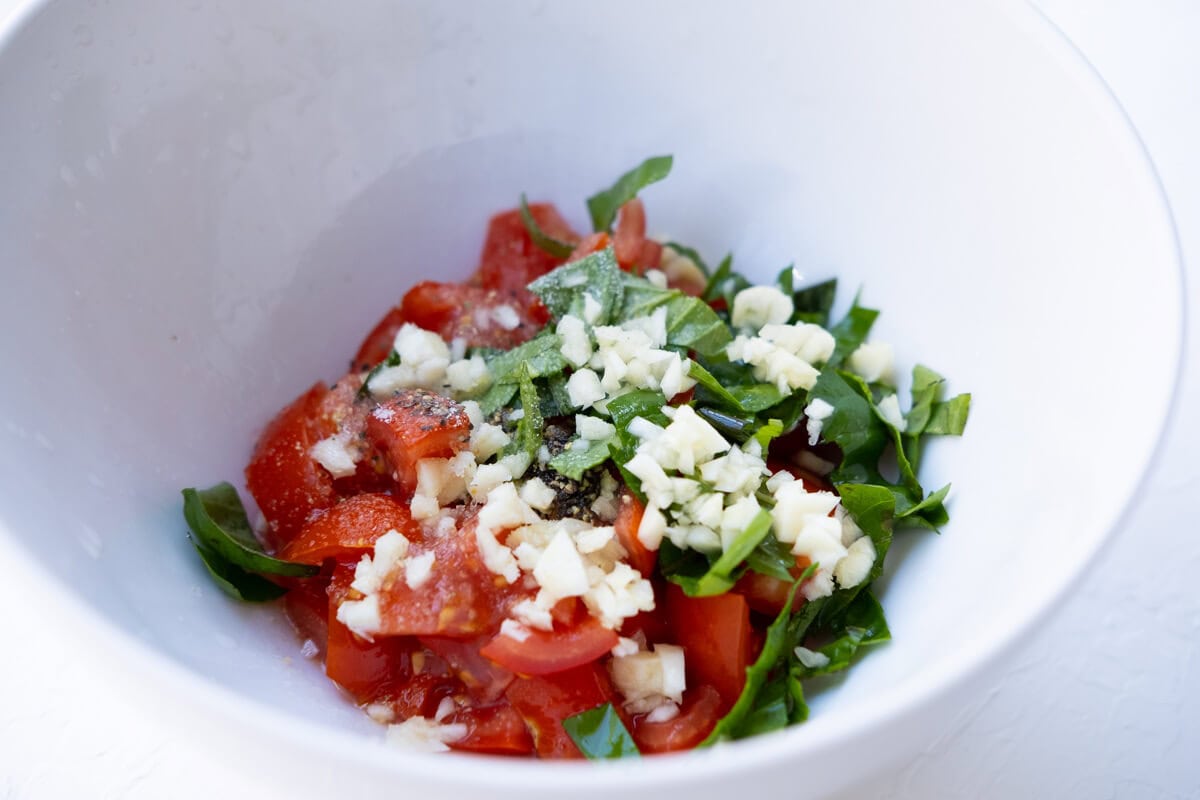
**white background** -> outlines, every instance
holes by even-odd
[[[1200,798],[1200,590],[1200,528],[1192,513],[1200,487],[1200,465],[1194,452],[1200,437],[1200,375],[1185,369],[1177,416],[1147,490],[1126,527],[1120,531],[1068,602],[1044,627],[1010,655],[998,677],[967,705],[940,738],[902,770],[871,779],[843,798],[1119,798],[1123,799]],[[28,589],[0,551],[0,608],[6,610],[0,654],[0,798],[275,798],[269,785],[213,761],[177,730],[127,704],[102,677],[92,674],[71,644],[27,615],[11,612],[28,604]],[[1196,0],[1038,0],[1038,5],[1090,59],[1137,126],[1163,181],[1177,221],[1185,259],[1200,264],[1200,2]],[[1115,385],[1106,401],[1132,425],[1138,424],[1135,401]],[[1200,274],[1189,271],[1189,311],[1200,310]],[[18,5],[17,0],[0,0],[0,21]],[[1200,341],[1193,331],[1187,349],[1194,352]]]

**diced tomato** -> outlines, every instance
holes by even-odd
[[[744,596],[751,608],[758,612],[774,617],[781,611],[791,590],[791,584],[773,576],[747,571],[737,582],[732,591]],[[807,557],[800,556],[796,560],[796,564],[789,570],[794,578],[798,578],[809,565]],[[797,591],[792,604],[793,613],[804,604],[804,596]]]
[[[302,638],[313,642],[323,655],[327,648],[329,605],[328,590],[329,578],[318,577],[297,580],[284,597],[285,609],[294,627]]]
[[[362,342],[352,361],[352,369],[358,371],[368,369],[385,360],[391,353],[396,335],[405,320],[404,312],[400,305],[391,308],[368,334]]]
[[[618,642],[617,632],[603,626],[596,618],[589,616],[569,629],[547,631],[530,629],[527,636],[520,641],[504,633],[497,634],[480,651],[481,655],[514,672],[523,675],[547,675],[564,671],[595,661],[609,652]]]
[[[380,404],[368,417],[366,423],[366,435],[387,457],[403,490],[410,492],[416,488],[416,463],[425,458],[449,458],[464,448],[469,440],[471,425],[463,406],[443,396],[421,389],[404,391]]]
[[[442,699],[460,694],[461,686],[457,680],[447,675],[441,670],[427,670],[414,675],[400,686],[384,695],[377,695],[372,701],[385,701],[390,705],[396,715],[397,721],[414,717],[434,718]]]
[[[550,614],[555,626],[564,628],[575,624],[587,611],[579,597],[569,597],[558,601],[550,608]]]
[[[485,289],[507,290],[522,289],[529,283],[559,265],[562,261],[538,247],[532,240],[517,209],[495,214],[490,221],[478,271],[474,279]],[[536,203],[528,205],[531,214],[543,232],[553,238],[569,243],[577,241],[578,237],[552,204]]]
[[[642,247],[646,237],[646,217],[644,205],[640,199],[635,197],[620,208],[613,238],[614,251],[618,262],[622,268],[628,270],[635,266],[646,266],[641,263]]]
[[[816,479],[817,483],[828,490],[829,484],[827,480],[797,466],[800,455],[807,452],[824,461],[836,464],[841,463],[842,455],[840,448],[835,444],[827,442],[819,442],[815,445],[808,445],[807,421],[802,417],[796,428],[788,433],[775,439],[770,445],[768,461],[773,470],[787,468],[799,477],[810,477]]]
[[[568,263],[579,260],[593,253],[599,252],[610,246],[610,235],[604,231],[587,235],[577,244],[575,249],[568,257],[566,261]]]
[[[455,283],[424,281],[413,286],[404,297],[401,306],[403,319],[424,329],[437,333],[447,341],[462,337],[468,346],[509,349],[530,339],[549,320],[549,314],[537,298],[523,288],[492,289]],[[505,319],[506,311],[498,318],[494,310],[502,306],[507,307],[515,316],[516,325],[512,327],[513,319]]]
[[[532,735],[537,755],[544,758],[581,758],[581,754],[562,726],[561,720],[613,700],[615,695],[607,670],[597,661],[583,666],[546,676],[517,678],[506,692],[506,698],[524,719]]]
[[[302,527],[314,511],[327,508],[334,503],[336,496],[331,475],[310,458],[310,450],[314,444],[334,432],[329,422],[324,420],[320,412],[320,406],[328,391],[323,384],[317,383],[280,412],[267,426],[261,435],[245,472],[248,489],[254,497],[268,524],[267,537],[269,545],[280,547],[292,538]]]
[[[532,596],[532,591],[522,584],[508,585],[505,579],[492,573],[484,564],[476,541],[474,517],[469,517],[454,531],[426,542],[426,548],[435,554],[431,575],[415,590],[402,579],[386,581],[380,593],[382,633],[388,635],[445,636],[465,638],[494,633],[514,603]]]
[[[679,714],[673,719],[661,722],[648,722],[644,716],[637,719],[631,732],[640,751],[645,754],[671,752],[694,748],[707,737],[721,717],[722,699],[717,690],[708,685],[701,685],[685,692]]]
[[[649,550],[638,538],[637,533],[645,510],[644,506],[634,493],[626,488],[622,491],[619,501],[618,513],[614,525],[617,539],[627,554],[627,561],[646,578],[651,577],[657,563],[657,551]]]
[[[533,739],[522,716],[507,702],[492,706],[463,708],[447,722],[466,724],[468,735],[450,745],[454,750],[503,755],[532,755],[534,751]]]
[[[772,473],[784,470],[790,473],[798,480],[802,481],[806,492],[824,491],[829,492],[835,491],[833,486],[827,478],[819,475],[788,461],[780,460],[773,457],[768,459],[768,467]]]
[[[417,648],[413,638],[377,637],[375,641],[369,642],[359,638],[336,618],[337,609],[345,597],[354,578],[354,565],[342,564],[335,568],[329,589],[328,610],[328,643],[325,662],[327,675],[344,688],[360,703],[368,702],[383,694],[399,689],[411,675],[411,653]]]
[[[513,673],[482,656],[479,649],[490,637],[486,635],[465,640],[440,637],[420,637],[421,644],[444,660],[454,675],[461,681],[473,698],[484,703],[492,703],[499,699],[515,677]]]
[[[676,642],[684,648],[690,683],[712,685],[719,693],[726,704],[731,705],[740,694],[746,679],[745,671],[750,659],[750,637],[751,625],[747,600],[739,594],[729,593],[708,597],[689,597],[676,584],[669,584],[666,591],[667,611]]]
[[[317,512],[298,534],[280,550],[280,557],[292,561],[318,565],[331,558],[353,561],[363,554],[369,553],[379,537],[390,530],[396,530],[409,539],[419,539],[421,535],[420,527],[412,519],[408,506],[385,494],[361,494],[346,499],[329,509]]]

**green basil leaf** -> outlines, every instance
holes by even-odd
[[[825,607],[822,619],[836,618],[838,614],[853,602],[857,595],[873,582],[882,573],[891,542],[896,521],[896,503],[898,495],[892,487],[869,484],[851,484],[845,483],[837,486],[842,506],[872,543],[876,553],[875,561],[866,579],[856,586],[838,590],[831,596],[825,599]]]
[[[866,398],[849,383],[844,375],[833,369],[823,369],[809,395],[809,400],[820,398],[831,405],[834,410],[822,426],[821,439],[838,445],[843,455],[842,462],[832,476],[834,482],[886,484],[879,470],[879,459],[890,438],[888,428],[875,411],[874,403]]]
[[[790,724],[790,702],[788,682],[788,676],[784,674],[766,683],[762,688],[752,707],[734,734],[734,738],[742,738],[783,729]]]
[[[772,441],[782,435],[785,429],[782,421],[777,419],[770,419],[758,429],[754,435],[754,438],[758,443],[764,453],[767,452]]]
[[[769,509],[761,509],[742,533],[738,535],[730,545],[718,558],[702,576],[694,577],[679,574],[668,576],[670,580],[680,586],[687,595],[698,597],[711,596],[725,593],[734,586],[745,561],[771,531],[772,519]]]
[[[732,269],[732,254],[725,256],[711,276],[701,299],[707,303],[712,303],[723,299],[727,315],[731,311],[734,298],[738,292],[752,285],[744,276]]]
[[[795,725],[805,722],[809,715],[809,711],[799,673],[798,665],[793,665],[788,672],[786,683],[790,699],[789,724]]]
[[[836,296],[837,286],[837,279],[831,279],[791,292],[795,311],[791,321],[814,323],[827,328],[829,324],[829,317]]]
[[[945,379],[939,374],[925,366],[919,364],[912,369],[911,406],[906,418],[906,438],[914,439],[924,432],[930,418],[934,404],[941,400]]]
[[[861,377],[849,372],[841,371],[840,376],[872,409],[877,419],[883,426],[895,449],[895,457],[903,486],[913,500],[918,502],[923,496],[923,490],[917,478],[915,469],[907,456],[902,433],[883,413],[875,402],[870,387]]]
[[[790,572],[796,565],[796,556],[792,554],[790,545],[782,542],[773,537],[765,537],[749,555],[746,560],[748,568],[757,573],[770,576],[789,583],[796,578]]]
[[[508,407],[518,391],[518,385],[514,383],[494,383],[478,400],[482,414],[485,418],[490,416],[498,410]]]
[[[545,233],[541,228],[532,214],[527,202],[526,197],[523,193],[520,197],[519,213],[523,223],[533,243],[540,249],[557,258],[567,258],[574,250],[575,245],[557,239]]]
[[[624,320],[651,315],[658,307],[665,306],[667,310],[666,330],[668,346],[684,350],[692,350],[704,356],[722,355],[725,347],[734,339],[725,321],[704,301],[674,289],[661,289],[643,278],[622,272],[624,295],[617,319]]]
[[[286,593],[287,589],[264,578],[234,565],[198,541],[189,533],[188,538],[195,548],[211,577],[221,590],[233,598],[247,602],[264,602],[276,599]]]
[[[187,488],[182,491],[184,517],[198,545],[213,553],[232,566],[254,573],[298,577],[312,576],[319,572],[319,567],[276,559],[266,554],[255,537],[236,489],[226,481],[205,490]]]
[[[701,364],[694,360],[690,362],[688,375],[707,391],[707,395],[703,398],[707,401],[715,401],[738,411],[746,411],[737,397],[724,387],[711,372]]]
[[[826,368],[839,366],[866,340],[875,321],[879,315],[879,311],[860,306],[857,297],[844,318],[829,329],[836,342],[834,353],[827,363]]]
[[[861,592],[844,609],[828,631],[834,638],[816,651],[826,656],[829,660],[824,666],[808,667],[797,665],[798,678],[802,679],[841,671],[849,667],[852,659],[861,648],[888,641],[891,637],[882,607],[869,589]]]
[[[621,206],[638,195],[642,189],[667,177],[673,165],[673,157],[669,155],[648,158],[636,167],[622,175],[611,187],[588,198],[587,203],[594,230],[598,232],[611,230],[614,221]]]
[[[542,416],[539,395],[527,365],[523,365],[519,373],[519,392],[523,413],[518,423],[515,437],[509,447],[509,452],[524,452],[531,460],[535,458],[543,442],[544,421]]]
[[[597,707],[566,718],[562,723],[564,729],[585,757],[593,760],[632,757],[636,757],[640,755],[635,742],[611,703],[606,703]]]
[[[944,505],[944,501],[950,489],[949,483],[937,491],[927,496],[921,502],[901,509],[898,503],[896,516],[898,525],[905,527],[922,527],[937,531],[950,520]]]
[[[567,364],[561,353],[562,344],[560,338],[551,330],[545,329],[533,339],[509,350],[494,355],[488,363],[493,379],[493,385],[510,384],[519,384],[521,370],[526,369],[531,378],[540,378],[558,374],[566,368]]]
[[[584,294],[589,294],[599,303],[601,310],[593,325],[606,325],[614,320],[614,316],[621,307],[624,296],[624,273],[619,269],[613,249],[609,247],[566,265],[560,266],[529,284],[528,289],[540,299],[550,312],[553,318],[558,319],[568,314],[584,317]]]
[[[576,439],[561,452],[550,459],[549,464],[551,468],[563,475],[575,481],[581,480],[583,473],[604,463],[610,456],[609,444],[611,440],[597,441],[591,441]],[[577,448],[572,445],[580,440],[586,442],[586,448]]]
[[[933,407],[929,420],[923,431],[924,435],[962,435],[969,415],[971,395],[967,393],[958,395],[948,401],[936,403]]]

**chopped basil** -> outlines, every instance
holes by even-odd
[[[648,158],[636,167],[622,175],[611,187],[588,198],[587,203],[594,230],[598,232],[611,230],[614,221],[621,206],[636,197],[642,189],[667,177],[673,165],[673,157],[669,155]]]
[[[512,451],[525,453],[531,460],[535,458],[543,442],[544,421],[542,416],[539,395],[527,364],[519,370],[519,394],[523,412],[517,426],[516,435],[509,447]]]
[[[545,233],[539,225],[530,210],[527,201],[526,197],[523,193],[520,198],[519,213],[523,223],[533,243],[542,250],[557,258],[566,258],[573,252],[575,245],[559,240]]]
[[[881,574],[891,543],[896,516],[896,495],[892,487],[869,484],[842,484],[837,487],[842,506],[872,543],[876,553],[873,565],[865,580],[857,586],[839,589],[825,601],[824,618],[834,617],[853,602],[856,596]]]
[[[710,596],[724,593],[731,589],[743,570],[743,563],[767,536],[771,531],[772,518],[769,510],[761,509],[742,533],[738,535],[730,545],[702,576],[696,577],[679,574],[669,576],[670,580],[679,585],[688,596]]]
[[[557,374],[566,368],[567,364],[561,353],[562,342],[552,330],[546,329],[534,338],[510,350],[493,355],[488,364],[493,380],[493,385],[519,383],[521,371],[527,368],[530,378],[539,378]]]
[[[284,593],[284,589],[263,578],[261,574],[297,577],[311,576],[320,571],[318,567],[276,559],[265,554],[254,535],[236,489],[230,483],[224,482],[205,490],[187,488],[182,491],[184,516],[190,530],[190,538],[211,576],[221,589],[237,599],[255,602],[274,599]]]
[[[805,288],[789,292],[792,296],[795,310],[792,321],[806,322],[817,324],[823,327],[828,327],[830,314],[835,298],[837,287],[837,279],[830,279]]]
[[[583,473],[600,465],[607,461],[610,455],[609,440],[599,441],[591,441],[576,439],[561,452],[550,459],[549,464],[554,470],[571,479],[577,481],[582,478]],[[575,447],[575,442],[585,442],[585,447],[579,448]]]
[[[732,265],[732,254],[723,259],[710,277],[702,298],[707,303],[723,302],[726,315],[731,311],[734,298],[738,292],[752,285],[745,277],[733,270]]]
[[[795,579],[791,572],[796,565],[796,557],[791,552],[790,546],[773,537],[766,537],[758,545],[746,558],[746,563],[749,569],[757,573],[770,576],[789,583]]]
[[[517,394],[519,386],[515,383],[494,383],[478,400],[483,416],[488,417],[497,411],[508,406]]]
[[[227,594],[236,599],[248,602],[264,602],[276,599],[287,592],[285,588],[262,577],[238,567],[198,541],[195,537],[189,534],[188,538],[192,543],[214,582]]]
[[[842,482],[859,483],[888,484],[879,471],[879,460],[890,438],[885,424],[875,412],[874,404],[857,392],[841,373],[833,369],[823,369],[809,395],[809,399],[822,399],[834,409],[822,425],[821,439],[838,445],[844,458],[832,476],[835,484]]]
[[[592,709],[567,717],[562,723],[564,729],[585,757],[593,760],[632,757],[636,757],[640,755],[635,742],[611,703],[606,703]]]
[[[836,343],[834,352],[826,367],[836,367],[841,365],[867,338],[879,314],[877,310],[860,306],[857,296],[845,317],[829,329]]]
[[[926,435],[960,435],[964,432],[970,408],[971,394],[960,394],[948,401],[936,403],[933,407],[929,420],[922,433]]]
[[[869,590],[863,590],[840,613],[837,619],[827,622],[822,618],[823,633],[835,637],[814,651],[825,656],[829,661],[823,665],[811,667],[798,665],[797,677],[801,679],[842,671],[850,665],[852,659],[861,648],[891,640],[883,609]]]
[[[557,268],[529,284],[528,289],[540,299],[556,320],[568,314],[584,318],[585,294],[590,295],[600,308],[593,325],[606,325],[613,321],[616,313],[621,307],[624,294],[623,274],[618,266],[613,249],[609,247],[578,260]]]

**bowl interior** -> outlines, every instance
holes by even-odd
[[[953,480],[952,522],[941,535],[908,533],[897,542],[882,595],[895,640],[814,696],[810,725],[737,748],[740,756],[641,766],[612,780],[637,781],[655,771],[690,781],[756,758],[779,769],[802,757],[817,786],[837,783],[831,745],[922,708],[933,723],[932,700],[1044,611],[1095,551],[1134,492],[1158,437],[1172,392],[1180,334],[1179,275],[1171,227],[1151,171],[1123,117],[1082,64],[1033,13],[976,4],[783,4],[770,8],[685,4],[505,4],[232,2],[47,3],[0,42],[0,371],[0,529],[67,592],[116,629],[191,675],[198,694],[224,686],[272,725],[291,719],[319,742],[386,773],[389,761],[420,773],[423,764],[355,744],[378,734],[318,673],[274,610],[234,605],[210,584],[184,537],[178,489],[239,478],[255,436],[272,413],[314,381],[338,378],[365,330],[416,280],[462,278],[472,270],[488,215],[527,194],[555,201],[582,230],[584,197],[648,154],[675,153],[675,175],[646,193],[651,227],[718,259],[728,249],[744,272],[765,279],[792,261],[807,278],[840,277],[844,304],[860,286],[864,302],[883,309],[876,337],[894,343],[902,369],[926,362],[975,397],[967,438],[933,445],[922,475],[930,487]],[[919,747],[924,722],[884,748],[889,758]],[[496,765],[466,760],[455,769],[470,781]]]

